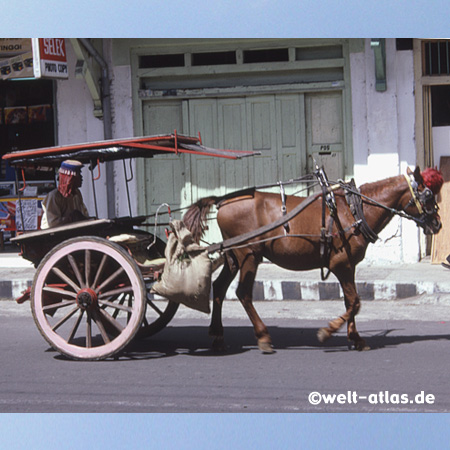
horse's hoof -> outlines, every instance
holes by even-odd
[[[364,340],[359,341],[355,342],[355,349],[358,351],[367,351],[371,349],[370,346],[367,345]]]
[[[319,341],[319,342],[323,343],[330,338],[331,338],[331,334],[328,330],[324,328],[320,328],[317,333],[317,337]]]
[[[214,352],[221,353],[226,352],[226,346],[223,338],[221,337],[216,337],[213,342],[212,345],[212,349]]]
[[[258,346],[262,353],[266,354],[270,354],[274,353],[274,350],[272,344],[269,342],[264,342],[258,341]]]

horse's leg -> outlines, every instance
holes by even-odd
[[[225,351],[224,337],[224,333],[222,321],[222,309],[223,301],[226,295],[227,290],[238,271],[235,260],[231,256],[227,255],[222,271],[213,284],[213,307],[211,321],[209,329],[209,334],[213,339],[212,349],[216,351]]]
[[[360,308],[360,299],[357,293],[354,278],[354,269],[335,273],[341,285],[344,294],[346,311],[343,315],[329,322],[328,327],[322,328],[318,331],[318,338],[320,342],[323,342],[329,338],[342,327],[342,326],[347,321],[347,334],[349,341],[353,341],[356,349],[359,350],[368,350],[365,341],[360,336],[356,329],[355,318]]]
[[[261,259],[256,257],[253,253],[248,253],[241,264],[239,284],[236,293],[244,308],[247,313],[250,320],[252,322],[259,349],[264,353],[273,353],[274,351],[272,345],[271,338],[267,328],[259,316],[254,307],[252,302],[253,298],[253,289],[257,268]]]

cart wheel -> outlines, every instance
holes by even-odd
[[[161,297],[154,298],[148,293],[147,300],[147,304],[146,313],[140,329],[138,335],[139,338],[147,338],[161,331],[173,318],[179,307],[178,303],[169,301]]]
[[[130,342],[139,330],[144,317],[146,305],[146,294],[145,285],[141,272],[131,257],[118,245],[98,237],[81,237],[65,241],[48,253],[39,266],[34,278],[31,295],[31,302],[33,317],[41,333],[51,346],[61,353],[73,359],[86,360],[97,360],[104,359],[119,352]]]
[[[147,338],[157,333],[166,327],[168,323],[172,320],[179,307],[179,303],[172,302],[160,297],[147,294],[147,305],[146,312],[140,331],[139,329],[138,338]],[[157,237],[154,246],[151,247],[150,252],[150,258],[155,259],[164,256],[166,244],[164,241]],[[152,284],[147,286],[147,291],[149,292]]]

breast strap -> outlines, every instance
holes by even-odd
[[[354,179],[352,179],[349,183],[345,183],[343,186],[345,193],[346,200],[349,206],[353,216],[358,223],[357,228],[361,233],[365,239],[372,243],[374,243],[378,240],[378,236],[371,228],[368,224],[365,218],[363,210],[363,205],[361,197],[358,193],[359,192],[356,186]]]

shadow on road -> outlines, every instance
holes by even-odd
[[[145,339],[133,341],[117,359],[156,359],[166,357],[172,357],[181,354],[199,357],[225,357],[237,354],[241,354],[257,348],[256,340],[253,333],[253,328],[248,326],[226,327],[225,336],[227,348],[225,352],[216,352],[211,349],[211,340],[208,335],[208,327],[198,326],[176,326],[168,327],[153,337]],[[346,335],[344,332],[338,334],[322,345],[316,338],[317,328],[269,327],[275,351],[280,350],[338,352],[349,352],[349,347]],[[401,329],[385,329],[381,330],[373,329],[360,333],[372,350],[376,350],[424,341],[450,340],[450,334],[440,334],[408,335]]]

